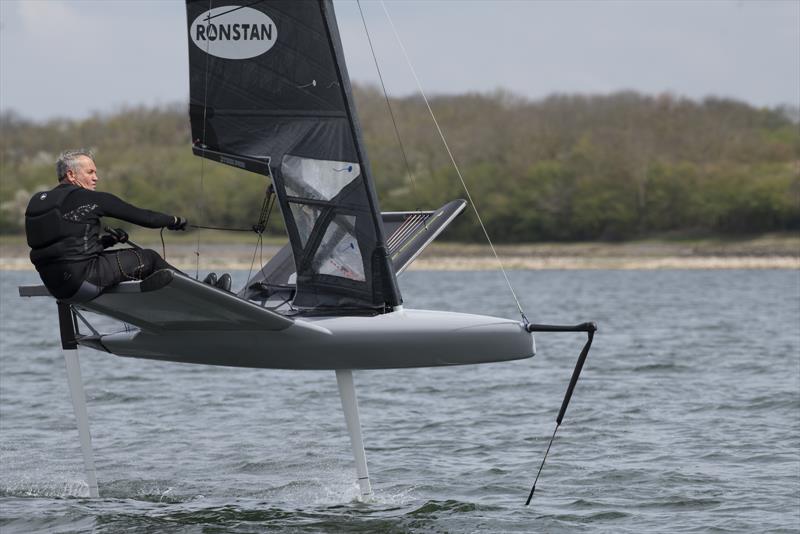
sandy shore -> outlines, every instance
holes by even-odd
[[[498,246],[497,251],[505,268],[534,270],[551,269],[610,269],[633,270],[676,269],[800,269],[800,237],[789,236],[767,237],[734,241],[704,240],[677,242],[643,241],[625,243],[527,244]],[[410,270],[493,270],[498,268],[498,263],[487,246],[450,243],[434,243],[411,265]],[[254,256],[253,244],[237,243],[213,243],[200,245],[200,271],[250,269]],[[5,239],[0,242],[0,270],[31,270],[32,266],[28,259],[28,247],[19,239]],[[181,242],[167,244],[167,259],[177,267],[189,271],[195,270],[197,265],[196,243]],[[256,269],[262,260],[267,261],[280,247],[276,245],[264,245],[263,252],[257,250],[255,258]],[[142,243],[160,252],[160,243]]]

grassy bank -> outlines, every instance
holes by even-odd
[[[800,230],[800,130],[784,110],[755,107],[742,102],[710,97],[699,102],[666,94],[650,95],[627,92],[599,95],[557,95],[533,101],[501,91],[492,94],[440,95],[430,101],[448,138],[463,179],[489,233],[498,242],[513,243],[521,236],[530,241],[563,241],[632,240],[678,232],[699,231],[733,235]],[[202,161],[190,152],[191,136],[184,103],[162,108],[137,108],[78,121],[58,120],[37,124],[9,114],[1,114],[4,144],[0,147],[0,176],[10,178],[0,180],[0,233],[21,232],[24,211],[33,192],[54,185],[54,164],[60,149],[82,146],[95,148],[101,178],[100,189],[115,194],[136,206],[189,217],[195,223],[213,226],[250,227],[258,218],[267,180],[225,165]],[[376,190],[383,210],[432,209],[466,195],[423,102],[417,97],[391,99],[404,148],[401,153],[383,95],[377,88],[360,87],[354,93]],[[484,238],[470,209],[448,228],[448,238],[478,244]],[[272,231],[281,231],[282,225],[277,210],[269,223]]]

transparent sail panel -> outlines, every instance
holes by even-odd
[[[358,281],[365,281],[364,265],[358,243],[354,235],[354,227],[356,219],[354,216],[337,215],[330,224],[327,229],[314,259],[313,266],[314,271],[320,274],[336,276]]]
[[[294,203],[289,203],[290,208],[300,236],[303,248],[307,245],[308,238],[320,214],[321,210],[313,206]]]
[[[328,201],[332,199],[343,189],[360,175],[360,167],[357,163],[337,161],[320,160],[287,155],[282,160],[281,170],[285,183],[285,187],[288,194],[296,197]]]

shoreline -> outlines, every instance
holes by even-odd
[[[627,270],[736,269],[800,269],[800,237],[783,237],[776,239],[758,239],[747,241],[725,242],[714,241],[677,243],[659,242],[546,244],[501,245],[496,248],[504,267],[509,270]],[[499,269],[499,265],[488,247],[481,245],[449,243],[434,243],[409,266],[409,271],[479,271]],[[237,243],[200,244],[200,271],[219,270],[249,270],[254,257],[253,244]],[[34,270],[28,258],[28,249],[24,242],[5,240],[0,242],[0,271],[19,271]],[[195,270],[197,265],[196,245],[183,242],[167,244],[167,260],[178,268],[190,272]],[[273,244],[264,244],[263,254],[256,254],[254,269],[274,255],[281,247]],[[160,252],[160,243],[142,243]]]

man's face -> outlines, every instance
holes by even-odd
[[[78,160],[77,170],[73,172],[72,170],[67,170],[67,178],[69,182],[80,187],[91,190],[95,190],[98,178],[96,167],[92,159],[86,156],[80,156]]]

